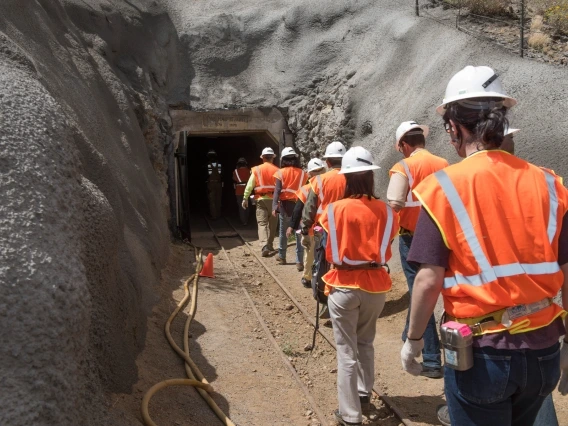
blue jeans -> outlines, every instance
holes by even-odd
[[[424,348],[422,352],[423,358],[423,363],[425,367],[434,368],[441,368],[441,360],[440,343],[437,331],[436,321],[433,314],[429,320],[423,336],[424,342]],[[408,263],[407,258],[411,245],[413,236],[409,235],[399,235],[399,250],[401,259],[401,263],[408,285],[410,295],[411,297],[416,274],[419,268],[418,265]],[[402,334],[402,340],[406,341],[409,323],[411,305],[409,303],[405,327]]]
[[[558,426],[558,421],[552,397],[552,393],[545,398],[545,399],[539,411],[536,419],[533,426]]]
[[[287,251],[288,238],[286,235],[286,231],[289,226],[291,220],[291,216],[286,215],[282,210],[279,214],[279,248],[278,250],[280,258],[285,260]],[[296,240],[296,263],[303,263],[304,248],[301,244],[301,236],[294,232]]]
[[[505,350],[488,347],[473,348],[474,364],[472,368],[466,371],[457,371],[450,368],[445,368],[444,376],[446,397],[452,425],[469,426],[479,425],[490,426],[532,426],[544,401],[557,386],[560,376],[559,356],[561,346],[557,343],[550,347],[540,350]]]

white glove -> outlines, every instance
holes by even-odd
[[[560,352],[560,368],[562,373],[558,388],[559,392],[564,396],[568,394],[568,343],[565,341],[562,348]]]
[[[407,339],[402,348],[401,353],[401,357],[402,365],[403,369],[414,376],[418,376],[422,371],[422,365],[416,361],[416,358],[420,356],[423,348],[424,348],[424,339],[416,340],[411,340]]]
[[[248,207],[248,199],[244,198],[246,199],[243,199],[242,204],[242,208],[246,210]]]
[[[310,249],[311,245],[311,240],[309,235],[306,235],[302,234],[301,241],[301,245],[308,250]]]

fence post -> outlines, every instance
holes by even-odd
[[[420,16],[419,13],[419,0],[416,0],[415,7],[416,12],[416,16]]]
[[[520,28],[520,57],[523,58],[524,56],[524,30],[525,10],[525,2],[524,0],[520,0],[521,2],[521,7]]]

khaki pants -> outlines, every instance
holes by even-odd
[[[374,379],[374,350],[373,343],[376,332],[376,322],[385,305],[386,293],[370,293],[357,289],[334,288],[328,298],[328,307],[333,326],[333,332],[337,347],[338,374],[337,383],[339,406],[339,411],[344,421],[356,423],[362,422],[362,411],[359,396],[371,396]]]
[[[208,182],[208,190],[209,208],[210,214],[213,219],[218,219],[221,215],[221,207],[222,189],[222,185],[221,181],[212,180]]]
[[[313,236],[308,236],[311,242],[310,248],[308,249],[304,247],[304,253],[303,260],[304,266],[303,277],[307,280],[311,281],[312,273],[312,267],[314,259],[314,240]]]
[[[272,199],[267,198],[265,199],[258,199],[256,207],[256,215],[258,227],[259,244],[262,250],[266,246],[269,250],[273,250],[273,244],[276,230],[277,218],[272,215]]]

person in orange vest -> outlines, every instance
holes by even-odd
[[[235,170],[233,172],[233,179],[235,191],[239,213],[239,217],[242,224],[246,226],[248,224],[249,212],[249,208],[248,204],[246,209],[243,206],[243,201],[245,190],[246,185],[251,175],[251,171],[249,167],[245,158],[241,157],[237,161]]]
[[[300,231],[301,218],[304,205],[305,205],[310,188],[309,182],[300,188],[296,193],[298,199],[295,205],[290,224],[286,231],[287,238],[295,231],[297,239]],[[303,275],[301,279],[302,285],[307,288],[311,288],[311,277],[312,267],[314,259],[313,244],[310,244],[308,248],[304,247],[303,266]],[[323,161],[317,158],[313,158],[308,163],[307,171],[309,179],[326,171]],[[309,231],[308,237],[313,241],[313,227]]]
[[[316,176],[310,180],[310,190],[302,214],[302,245],[310,250],[312,241],[309,234],[312,227],[314,227],[313,241],[314,245],[314,268],[311,284],[314,298],[323,304],[320,318],[329,318],[327,308],[327,296],[323,293],[324,283],[321,278],[327,271],[329,267],[325,257],[325,249],[327,234],[320,228],[316,228],[320,216],[328,204],[343,198],[345,191],[345,176],[339,173],[342,158],[346,151],[345,147],[341,142],[335,141],[326,146],[324,157],[330,170],[323,174]]]
[[[346,178],[346,185],[343,199],[327,204],[320,218],[320,223],[327,233],[326,257],[332,268],[323,276],[334,337],[337,347],[337,385],[339,408],[335,413],[337,421],[342,425],[361,425],[363,412],[369,408],[371,394],[374,382],[374,345],[377,320],[385,304],[386,292],[390,291],[392,283],[389,275],[387,263],[391,257],[391,245],[399,226],[397,213],[388,205],[374,196],[374,170],[380,169],[374,162],[371,153],[361,146],[350,148],[342,159],[341,175]]]
[[[429,132],[428,126],[420,125],[414,121],[407,121],[400,124],[396,132],[395,149],[403,155],[404,159],[396,163],[390,170],[390,180],[387,192],[387,199],[390,206],[399,213],[400,220],[399,239],[399,250],[402,268],[406,278],[410,296],[412,293],[414,281],[418,269],[417,265],[407,262],[407,256],[411,246],[413,235],[420,210],[420,203],[412,193],[414,188],[429,175],[449,165],[445,159],[434,155],[425,149],[426,139]],[[430,319],[424,336],[423,365],[422,375],[431,378],[442,378],[440,343],[437,331],[436,321],[433,314]],[[402,333],[402,342],[406,341],[410,311],[409,305],[405,327]]]
[[[274,150],[268,147],[263,149],[261,156],[264,164],[252,168],[252,172],[243,195],[242,207],[246,209],[248,207],[249,197],[254,189],[256,202],[256,215],[258,227],[259,241],[262,256],[267,257],[274,253],[273,242],[274,242],[276,227],[276,219],[272,214],[272,201],[275,188],[275,182],[274,173],[279,169],[273,163],[275,157]]]
[[[281,264],[286,264],[286,256],[288,241],[286,231],[290,223],[295,204],[298,198],[296,194],[299,189],[307,182],[308,176],[301,167],[298,155],[292,147],[287,147],[282,150],[281,157],[281,168],[275,172],[274,176],[276,180],[274,196],[272,206],[272,213],[275,218],[278,213],[279,219],[279,252],[276,257],[276,261]],[[299,272],[303,270],[303,261],[304,249],[301,243],[300,237],[296,235],[296,266]]]
[[[533,426],[557,426],[559,425],[556,412],[551,394],[549,394],[544,401],[539,411]],[[506,126],[504,132],[504,138],[500,148],[504,151],[514,155],[515,149],[515,143],[512,135],[516,133],[521,129],[513,129]],[[447,426],[451,426],[451,421],[449,417],[449,413],[446,403],[437,407],[437,416],[442,425]]]
[[[416,360],[424,345],[422,336],[441,292],[444,302],[446,326],[459,331],[459,335],[472,337],[471,359],[465,346],[458,359],[454,350],[445,346],[446,367],[444,373],[445,391],[451,423],[455,425],[532,425],[543,402],[556,386],[563,395],[568,394],[568,340],[560,348],[559,339],[566,334],[568,299],[568,193],[557,176],[501,150],[508,110],[516,104],[516,100],[505,94],[498,76],[491,68],[467,66],[453,77],[448,84],[444,100],[437,110],[443,117],[446,130],[456,151],[464,160],[426,178],[414,191],[422,206],[408,260],[421,264],[413,289],[411,317],[406,341],[401,351],[402,368],[413,375],[419,375],[422,367]],[[560,289],[563,296],[563,307],[551,301]],[[470,360],[459,370],[450,367],[458,360]]]

